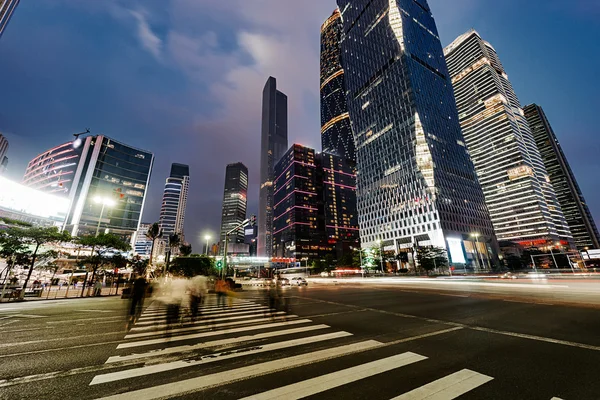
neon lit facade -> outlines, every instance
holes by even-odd
[[[580,250],[600,248],[600,236],[595,222],[572,170],[559,142],[542,108],[534,103],[524,107],[524,113],[535,140],[560,205],[575,242],[576,247]]]
[[[573,240],[552,186],[541,156],[518,99],[494,48],[473,29],[458,38],[444,50],[453,84],[463,133],[485,195],[487,204],[498,240],[518,242],[526,246],[544,242],[554,245],[559,240],[565,245],[571,245]]]
[[[359,0],[337,0],[342,16],[342,37],[341,46],[348,106],[356,145],[358,210],[361,244],[367,248],[378,246],[379,240],[384,249],[398,252],[407,247],[433,245],[449,249],[451,240],[455,257],[450,253],[450,261],[455,264],[478,265],[478,253],[486,268],[495,261],[498,249],[481,188],[479,184],[460,129],[451,83],[434,19],[426,0],[380,0],[368,2]],[[476,241],[470,235],[479,233],[479,252],[474,251]]]
[[[344,70],[341,64],[341,51],[340,44],[342,28],[340,11],[336,9],[321,27],[320,83],[321,105],[321,135],[323,152],[340,156],[352,161],[356,160],[354,143],[346,99],[344,76]]]

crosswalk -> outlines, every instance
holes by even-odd
[[[186,321],[168,330],[165,323],[166,309],[157,300],[149,307],[107,360],[106,365],[114,365],[116,369],[94,375],[89,387],[106,388],[104,400],[161,399],[189,395],[236,383],[236,387],[247,385],[240,396],[245,400],[298,399],[320,394],[327,395],[326,391],[357,383],[363,383],[387,373],[395,373],[411,365],[421,365],[435,370],[435,365],[427,356],[408,351],[397,354],[379,356],[386,347],[385,343],[370,339],[366,340],[358,339],[351,333],[280,311],[276,312],[257,302],[237,298],[231,307],[218,308],[214,297],[209,297],[201,310],[202,318],[194,322]],[[462,369],[420,386],[389,395],[386,399],[399,400],[452,400],[469,393],[478,396],[494,378],[468,369]],[[269,388],[249,384],[254,380],[286,371],[291,371],[300,378],[293,383],[269,381]],[[313,365],[321,363],[330,365],[321,375],[315,376]],[[330,368],[334,360],[336,370]],[[302,370],[308,366],[310,373]]]

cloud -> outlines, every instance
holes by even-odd
[[[145,12],[133,10],[129,10],[130,15],[134,17],[137,22],[137,36],[143,48],[152,54],[155,58],[160,59],[163,42],[152,30],[148,22]]]

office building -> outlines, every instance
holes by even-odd
[[[184,240],[184,226],[189,187],[190,174],[188,165],[173,163],[171,167],[170,175],[166,180],[159,220],[162,231],[162,235],[163,239],[168,240],[169,236],[175,234],[179,234],[182,243]]]
[[[263,90],[262,109],[261,154],[259,207],[258,224],[258,246],[257,250],[259,256],[272,257],[273,206],[273,168],[287,150],[288,123],[287,108],[287,96],[278,90],[275,78],[269,77]]]
[[[337,8],[321,27],[320,87],[321,125],[322,152],[336,155],[354,161],[356,160],[354,143],[346,99],[346,95],[344,79],[344,70],[341,64],[341,50],[340,45],[342,29],[341,14]]]
[[[249,255],[255,257],[257,254],[257,244],[258,228],[255,224],[251,226],[248,226],[244,228],[245,243],[249,245]]]
[[[69,207],[63,228],[67,230],[74,236],[99,232],[109,232],[120,236],[134,245],[133,240],[136,232],[139,228],[140,220],[143,209],[154,158],[152,153],[126,145],[103,135],[83,137],[81,144],[81,152],[75,172],[69,183],[70,190],[65,194],[69,200]],[[52,192],[51,186],[43,186],[47,191]],[[28,186],[36,186],[30,182]]]
[[[513,88],[494,48],[472,29],[459,37],[444,50],[453,85],[461,124],[465,140],[473,161],[486,198],[486,202],[498,240],[516,242],[524,246],[554,246],[558,240],[565,246],[572,246],[572,238],[533,136]]]
[[[152,240],[145,236],[152,225],[152,223],[141,223],[135,237],[134,251],[136,255],[138,255],[143,258],[149,258],[152,250]]]
[[[497,245],[483,195],[461,133],[451,84],[436,25],[426,0],[397,0],[368,2],[357,0],[337,0],[342,16],[342,37],[341,46],[348,106],[355,140],[358,172],[357,190],[360,237],[363,248],[379,247],[398,252],[417,246],[439,246],[448,250],[450,262],[455,265],[488,267],[497,257]]]
[[[525,117],[532,132],[537,146],[539,150],[551,183],[553,187],[578,250],[600,248],[600,236],[594,220],[573,172],[559,142],[542,108],[534,103],[524,107]]]
[[[242,162],[227,165],[226,169],[224,189],[220,235],[221,251],[224,251],[225,240],[227,232],[232,230],[246,219],[247,205],[248,177],[248,169]],[[229,235],[229,244],[232,245],[245,243],[245,233],[243,227]]]
[[[4,172],[7,168],[8,163],[8,159],[7,154],[9,146],[8,140],[1,133],[0,135],[0,173]]]
[[[0,0],[0,36],[1,38],[14,12],[20,1],[21,0]]]
[[[69,197],[78,168],[83,150],[83,146],[74,146],[74,142],[67,142],[41,153],[29,162],[23,180],[23,184],[32,188],[48,193]]]

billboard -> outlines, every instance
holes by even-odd
[[[0,176],[0,207],[12,211],[38,217],[50,219],[62,222],[65,218],[69,205],[69,199],[45,193],[20,184]]]

